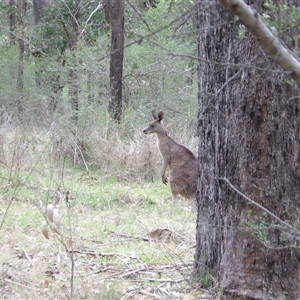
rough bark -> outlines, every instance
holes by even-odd
[[[235,192],[222,178],[226,178],[245,195],[263,206],[280,218],[291,224],[300,217],[300,197],[298,192],[300,181],[300,137],[299,98],[292,97],[299,94],[299,89],[284,82],[285,75],[261,70],[262,65],[266,70],[276,67],[261,49],[255,39],[238,39],[237,24],[233,16],[216,1],[210,1],[207,8],[201,1],[197,4],[199,68],[199,154],[198,209],[195,263],[195,273],[198,278],[211,274],[219,284],[224,299],[285,299],[300,299],[299,266],[300,256],[296,249],[289,247],[280,229],[266,226],[275,221]],[[262,240],[255,235],[256,231],[249,224],[262,224],[264,220],[265,224],[263,231],[271,247],[266,247]],[[233,66],[238,63],[260,66],[260,69]],[[226,62],[226,64],[214,64],[213,62]]]
[[[239,17],[240,20],[256,38],[258,42],[262,47],[278,65],[279,65],[296,81],[299,86],[300,84],[300,62],[299,58],[284,45],[279,37],[270,30],[266,24],[262,19],[258,12],[257,12],[243,1],[239,0],[220,0],[220,3],[228,10]]]
[[[123,68],[124,46],[124,0],[110,0],[110,7],[111,29],[111,50],[110,57],[110,92],[109,113],[113,119],[119,122],[122,116],[122,90]]]

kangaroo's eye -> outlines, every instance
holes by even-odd
[[[151,128],[154,128],[154,125],[150,125]]]

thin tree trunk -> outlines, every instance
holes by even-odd
[[[56,4],[56,0],[33,0],[34,16],[34,22],[36,26],[44,16],[45,9],[49,8],[50,7],[54,7]]]
[[[33,0],[34,14],[34,22],[36,26],[40,21],[42,16],[43,8],[44,10],[43,3],[41,0]]]
[[[122,90],[123,68],[124,46],[124,0],[110,0],[110,7],[111,29],[111,45],[110,68],[110,100],[108,109],[110,114],[113,119],[119,122],[122,116]]]
[[[78,73],[76,69],[72,69],[69,73],[69,92],[73,118],[76,122],[78,119],[79,102],[80,86],[80,78]],[[81,2],[81,0],[74,0],[73,3],[74,7],[73,20],[73,37],[70,42],[70,47],[73,51],[76,47],[80,36],[80,28],[79,24],[80,20]]]
[[[9,4],[10,12],[9,17],[10,35],[10,40],[11,44],[15,44],[16,42],[16,36],[15,31],[17,23],[16,12],[16,8],[17,4],[16,0],[9,0]]]
[[[94,82],[93,74],[88,70],[86,71],[87,75],[87,83],[88,97],[88,101],[90,104],[94,103],[95,98],[94,91],[94,86],[93,82]]]
[[[299,219],[300,203],[299,191],[300,173],[299,98],[292,100],[294,96],[299,94],[299,90],[285,83],[283,75],[250,68],[232,66],[236,64],[252,64],[267,69],[276,68],[265,56],[254,39],[238,39],[237,25],[232,14],[211,0],[207,8],[200,1],[197,6],[198,27],[199,77],[199,158],[198,209],[195,263],[195,273],[198,278],[207,278],[208,274],[217,281],[225,299],[261,299],[273,298],[278,299],[300,299],[299,267],[300,257],[298,251],[291,247],[285,236],[286,228],[281,229],[274,219],[248,202],[227,183],[224,178],[245,195],[290,224]],[[226,65],[210,63],[215,62],[226,62]],[[254,228],[257,223],[261,225],[260,230]]]
[[[103,10],[104,8],[105,19],[108,24],[111,25],[111,21],[110,12],[111,8],[110,7],[110,0],[102,0]]]
[[[76,121],[78,119],[79,101],[78,102],[80,90],[80,81],[78,73],[77,74],[76,70],[71,70],[69,73],[69,91],[71,107],[73,112],[73,117]]]
[[[24,64],[25,42],[25,19],[27,8],[27,0],[19,0],[17,1],[18,13],[18,21],[17,21],[19,29],[18,43],[19,49],[19,60],[17,78],[17,86],[18,94],[17,105],[19,117],[21,115],[23,110],[24,90]]]

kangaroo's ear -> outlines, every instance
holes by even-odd
[[[163,117],[164,117],[164,113],[161,111],[160,111],[157,116],[158,116],[158,121],[162,121]]]
[[[158,119],[158,116],[156,110],[153,110],[152,113],[152,115],[154,119]]]

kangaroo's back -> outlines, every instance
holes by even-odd
[[[157,113],[153,110],[152,115],[154,119],[143,131],[145,134],[156,133],[157,135],[157,145],[163,158],[163,165],[161,173],[163,183],[167,183],[165,172],[168,165],[170,169],[170,183],[172,195],[175,200],[178,194],[188,198],[195,198],[197,186],[196,186],[198,170],[198,165],[197,158],[191,150],[175,141],[170,137],[168,135],[162,121],[163,117],[163,112]]]

